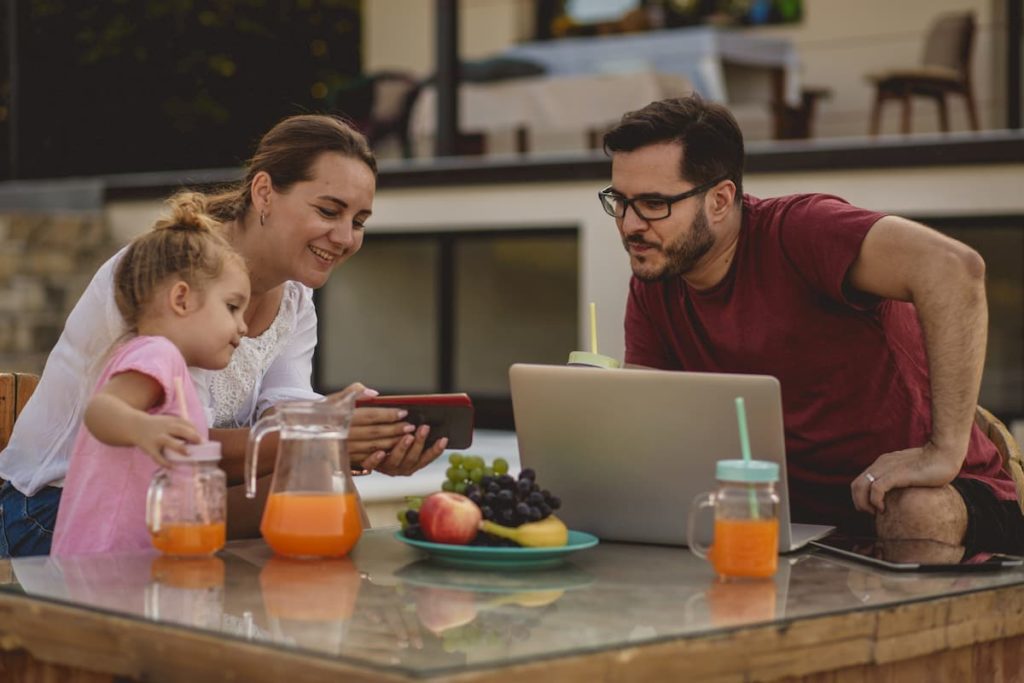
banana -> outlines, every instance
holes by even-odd
[[[479,526],[480,530],[512,541],[524,547],[552,547],[565,546],[568,541],[568,530],[564,523],[555,516],[551,515],[544,520],[522,524],[518,527],[507,527],[484,519]]]

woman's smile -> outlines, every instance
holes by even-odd
[[[341,256],[339,255],[313,245],[308,245],[308,249],[322,262],[326,265],[332,265]]]

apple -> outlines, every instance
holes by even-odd
[[[453,492],[436,492],[423,499],[419,512],[419,522],[424,535],[430,542],[459,545],[467,545],[475,538],[482,516],[480,508],[467,497]]]
[[[477,609],[474,594],[469,591],[441,588],[416,587],[415,592],[416,613],[422,625],[433,633],[438,635],[447,630],[470,623],[477,617]]]

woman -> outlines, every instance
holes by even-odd
[[[363,244],[363,227],[371,214],[376,182],[376,161],[363,136],[335,117],[302,114],[281,121],[263,137],[247,168],[245,179],[232,189],[206,198],[206,210],[225,226],[225,237],[248,265],[252,295],[244,317],[248,331],[227,368],[219,371],[196,371],[194,377],[211,426],[210,439],[220,441],[229,481],[240,483],[248,428],[262,413],[279,401],[317,398],[310,385],[317,326],[311,291],[325,284],[333,269],[356,253]],[[36,391],[20,416],[0,462],[0,477],[6,481],[0,489],[0,556],[48,554],[68,458],[95,375],[97,362],[126,330],[114,300],[112,277],[120,252],[101,267],[67,319],[64,331],[50,355]],[[430,428],[401,422],[403,414],[392,408],[357,409],[350,432],[349,449],[353,465],[394,475],[408,475],[439,456],[448,441],[442,439],[429,449],[424,446]],[[261,510],[259,501],[246,505],[241,494],[229,495],[230,534],[252,533]],[[264,475],[272,467],[274,458],[266,456]]]

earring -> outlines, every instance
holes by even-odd
[[[261,209],[259,218],[260,222],[260,225],[263,226],[265,225],[265,211]]]

